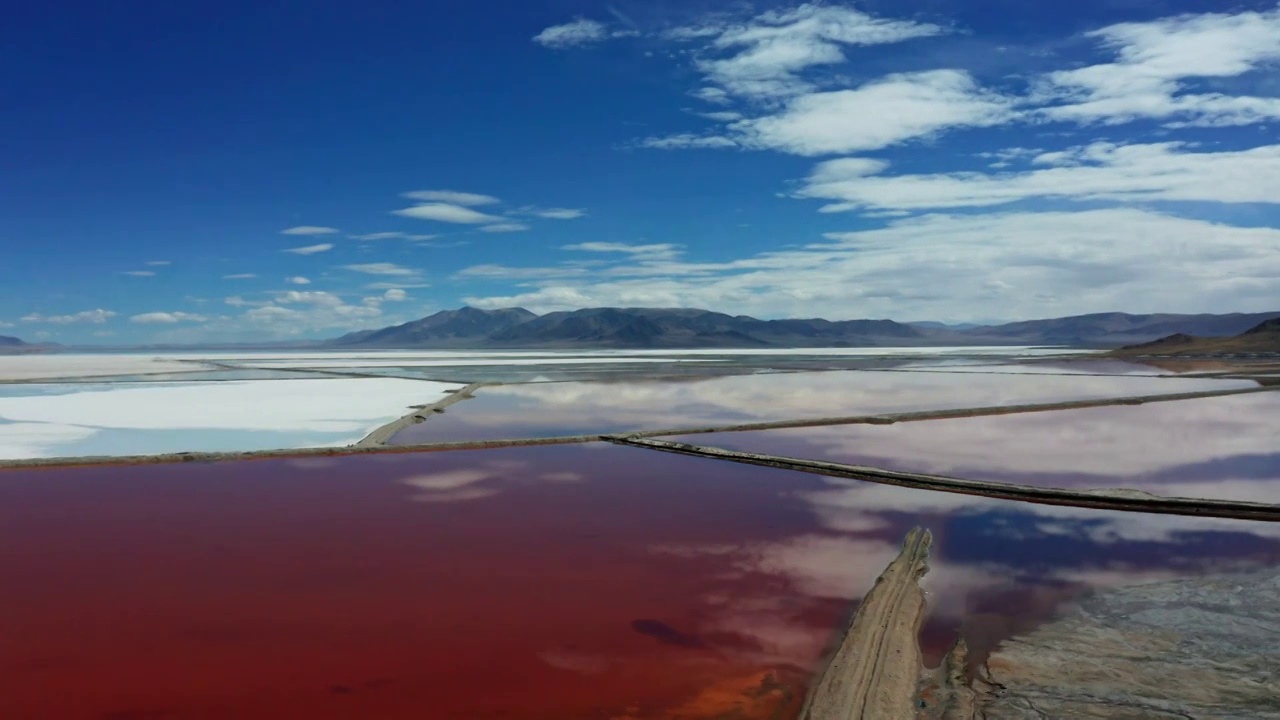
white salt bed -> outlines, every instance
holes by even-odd
[[[95,434],[96,429],[77,426],[52,423],[0,423],[0,459],[11,459],[47,457],[59,446],[83,440]]]
[[[281,447],[346,445],[359,440],[372,430],[409,412],[410,406],[434,403],[446,397],[445,391],[462,387],[454,384],[400,379],[337,378],[317,380],[226,381],[199,383],[156,383],[122,386],[103,384],[80,386],[80,391],[49,395],[49,386],[32,385],[30,395],[0,397],[0,458],[46,457],[86,454],[134,454],[152,452],[271,449]],[[110,443],[92,442],[98,433],[112,433],[118,440],[119,450]],[[147,431],[154,435],[156,449],[147,448]],[[92,447],[92,452],[77,452],[77,448]]]
[[[86,377],[208,370],[213,366],[195,362],[185,362],[170,356],[121,354],[117,355],[53,354],[34,354],[30,355],[0,355],[0,381]]]
[[[357,371],[363,368],[398,367],[467,367],[573,365],[649,364],[675,362],[689,363],[708,362],[707,360],[667,357],[624,358],[614,357],[551,357],[529,358],[480,358],[476,356],[466,356],[453,359],[399,358],[395,359],[366,359],[343,357],[322,360],[316,359],[258,360],[248,359],[236,362],[239,366],[264,369],[277,368],[331,368]]]

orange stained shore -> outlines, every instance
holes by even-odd
[[[806,529],[812,519],[780,497],[780,474],[718,470],[633,450],[597,448],[430,454],[425,456],[10,472],[0,474],[0,718],[126,720],[217,718],[773,718],[793,715],[809,670],[848,602],[835,599],[800,604],[783,613],[800,640],[781,652],[734,630],[716,612],[738,600],[786,604],[789,590],[777,577],[741,571],[725,554],[680,552],[680,548],[766,541]],[[583,479],[581,467],[600,468]]]

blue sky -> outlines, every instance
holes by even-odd
[[[458,3],[214,2],[30,3],[12,8],[0,29],[0,59],[11,70],[0,83],[0,334],[71,343],[193,342],[326,336],[398,322],[466,303],[482,307],[523,306],[539,312],[599,305],[700,307],[759,316],[888,317],[901,320],[992,321],[1107,311],[1226,312],[1280,310],[1280,11],[1274,2],[1214,3],[1089,0],[1070,2],[921,0],[799,4],[544,1]]]

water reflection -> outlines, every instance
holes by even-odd
[[[736,376],[684,381],[576,382],[488,387],[480,389],[473,398],[450,407],[447,412],[404,430],[392,440],[393,444],[616,432],[637,429],[702,426],[746,422],[1074,400],[1183,392],[1257,386],[1252,381],[1126,376],[1015,374],[962,374],[923,372],[834,371]]]
[[[1091,587],[1280,562],[1276,527],[1246,522],[1205,523],[1104,512],[1084,512],[903,490],[603,445],[295,461],[0,472],[0,588],[0,615],[7,625],[0,653],[0,717],[147,716],[458,718],[712,718],[736,701],[745,718],[785,717],[830,634],[892,556],[909,526],[925,524],[937,537],[924,646],[931,665],[962,628],[981,648],[1041,621],[1064,601]]]
[[[824,427],[690,437],[688,441],[735,449],[861,464],[891,469],[1003,481],[1047,487],[1094,488],[1130,487],[1164,495],[1276,502],[1280,488],[1280,392],[1251,395],[1113,407],[931,421],[884,426]]]

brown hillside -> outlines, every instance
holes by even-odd
[[[1225,338],[1214,338],[1196,337],[1184,334],[1174,334],[1152,342],[1123,347],[1112,353],[1118,355],[1207,355],[1257,353],[1280,353],[1280,318],[1271,318],[1236,336]]]

